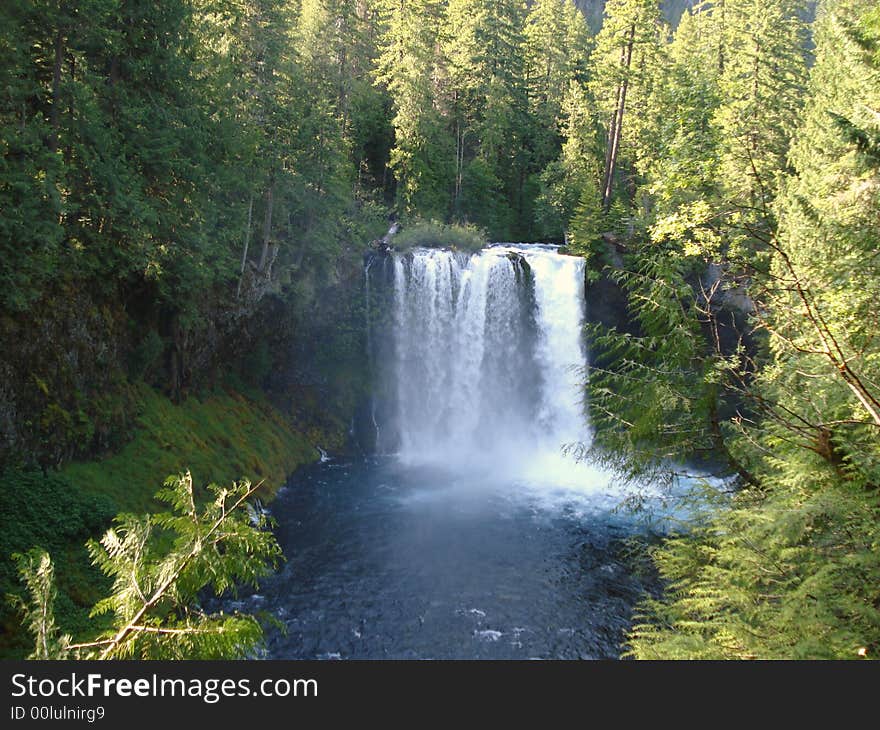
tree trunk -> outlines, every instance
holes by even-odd
[[[457,212],[461,193],[463,173],[463,159],[464,155],[463,144],[463,126],[459,117],[457,118],[455,135],[456,143],[456,148],[455,152],[456,158],[456,167],[453,202],[453,210]]]
[[[249,203],[247,221],[247,225],[244,245],[241,263],[240,274],[236,294],[236,298],[240,298],[241,288],[247,262],[252,225],[252,220],[254,196],[252,191],[249,198]]]
[[[270,245],[271,247],[272,229],[273,198],[274,190],[274,180],[272,180],[267,191],[267,197],[263,228],[263,245],[259,261],[258,268],[259,272],[265,272],[268,261]]]
[[[607,210],[607,201],[610,196],[611,179],[614,175],[611,169],[612,161],[612,151],[616,134],[618,111],[620,104],[620,95],[622,87],[619,85],[617,91],[617,103],[609,127],[608,135],[607,139],[605,161],[602,186],[602,206],[603,210]]]
[[[72,162],[72,151],[73,135],[69,134],[67,140],[67,144],[64,153],[65,164],[68,165]],[[75,111],[74,104],[74,93],[68,94],[68,117],[71,125],[75,124],[73,120]],[[72,85],[75,81],[75,69],[76,71],[75,57],[70,54],[69,61],[70,81]]]
[[[627,45],[622,49],[621,66],[623,73],[623,77],[618,89],[617,107],[609,131],[609,144],[606,153],[606,166],[603,184],[603,197],[602,206],[606,213],[610,207],[614,175],[619,150],[629,78],[629,70],[631,65],[635,33],[635,25],[631,25]]]
[[[49,147],[52,152],[56,152],[58,148],[59,137],[60,117],[61,76],[65,42],[63,28],[59,27],[55,37],[54,48],[53,78],[52,87],[52,101],[50,111],[50,120],[51,134],[49,140]]]

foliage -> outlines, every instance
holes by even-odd
[[[626,332],[595,330],[588,388],[596,435],[590,456],[642,477],[695,458],[738,475],[741,491],[729,501],[707,492],[695,523],[653,553],[669,587],[665,598],[648,601],[630,640],[634,656],[767,657],[874,655],[878,648],[877,514],[880,357],[877,352],[880,211],[880,16],[873,0],[824,0],[809,31],[799,0],[715,0],[694,5],[671,35],[655,0],[609,0],[596,38],[570,0],[301,0],[137,3],[12,1],[0,7],[0,308],[3,323],[50,321],[37,315],[73,291],[95,304],[84,347],[67,350],[48,340],[69,321],[63,317],[36,335],[56,350],[2,401],[7,415],[28,396],[27,426],[53,463],[120,441],[102,432],[131,410],[110,392],[88,409],[70,363],[91,356],[114,392],[140,392],[140,432],[125,449],[100,463],[69,465],[61,475],[5,472],[2,546],[18,553],[31,590],[45,609],[57,593],[59,624],[79,633],[75,606],[99,585],[68,546],[106,521],[109,507],[147,511],[153,499],[139,487],[188,464],[211,480],[247,474],[277,482],[293,466],[314,454],[264,402],[221,393],[175,405],[132,382],[168,380],[176,397],[191,365],[183,356],[189,335],[217,326],[204,302],[224,302],[220,318],[243,329],[256,301],[276,303],[304,330],[324,312],[339,317],[328,337],[299,353],[313,370],[290,399],[293,413],[353,409],[364,342],[355,327],[358,302],[329,305],[328,287],[342,280],[387,223],[386,206],[396,206],[405,225],[394,246],[444,245],[470,250],[492,238],[561,240],[589,260],[590,278],[612,278],[628,298],[632,327]],[[135,615],[120,566],[127,561],[157,588],[196,533],[169,518],[126,519],[124,535],[94,553],[117,586],[104,618],[120,625]],[[243,644],[219,647],[214,619],[185,615],[190,588],[160,603],[196,654],[242,651],[257,638],[255,625],[242,619]],[[220,375],[263,386],[280,351],[262,335],[247,366]],[[92,335],[106,321],[105,302],[125,313],[135,335],[117,356]],[[155,623],[124,642],[126,652],[173,652]],[[46,611],[29,616],[46,657],[66,643]],[[141,538],[177,530],[181,552],[132,555]],[[26,550],[26,536],[61,553],[57,588],[50,562]],[[207,621],[204,646],[189,621]],[[327,398],[327,382],[351,381]]]
[[[563,101],[570,82],[584,85],[591,40],[586,21],[569,0],[544,0],[530,4],[527,13],[522,3],[505,0],[454,0],[445,4],[431,0],[409,3],[386,0],[378,4],[381,30],[376,79],[388,91],[393,107],[394,142],[389,163],[397,179],[397,200],[403,215],[472,224],[485,228],[494,240],[532,240],[535,235],[560,237],[565,223],[552,211],[555,200],[535,211],[541,191],[539,176],[560,155]],[[558,185],[550,195],[561,196]]]
[[[116,511],[115,503],[106,496],[84,493],[62,475],[46,474],[33,470],[7,469],[0,477],[0,552],[6,559],[0,561],[0,595],[17,595],[20,591],[15,564],[7,558],[14,554],[24,554],[35,544],[59,557],[60,573],[54,585],[59,597],[57,612],[63,625],[80,630],[88,624],[87,612],[81,607],[93,598],[93,590],[102,584],[90,575],[90,567],[82,544],[89,537],[104,529]],[[0,612],[4,631],[2,649],[4,654],[23,651],[15,616],[5,604]]]
[[[877,521],[879,500],[829,478],[818,459],[800,461],[795,484],[790,474],[766,495],[752,490],[741,492],[721,514],[704,513],[702,525],[693,526],[688,534],[670,538],[653,556],[667,587],[663,599],[645,601],[630,636],[629,653],[637,658],[742,659],[770,658],[801,659],[856,659],[862,656],[875,657],[878,650],[878,580],[880,576]],[[787,466],[794,472],[793,458]]]
[[[449,186],[452,178],[450,140],[443,132],[443,123],[435,102],[437,92],[433,81],[437,76],[438,59],[434,56],[445,11],[444,4],[433,0],[419,0],[412,2],[385,0],[377,3],[381,30],[375,80],[386,90],[392,101],[392,123],[394,130],[394,146],[390,153],[390,167],[398,181],[397,200],[404,212],[444,218],[449,207]]]
[[[106,588],[106,580],[91,566],[82,542],[106,529],[116,512],[148,512],[157,508],[151,484],[190,463],[205,482],[243,478],[262,480],[261,493],[268,497],[298,465],[315,460],[318,452],[264,398],[253,393],[247,396],[234,391],[216,392],[202,399],[191,397],[178,406],[143,384],[138,387],[138,425],[134,438],[117,453],[95,461],[74,462],[57,472],[9,469],[0,478],[0,549],[3,555],[24,554],[33,544],[52,554],[56,573],[57,604],[55,611],[59,622],[67,631],[82,633],[95,625],[88,620],[88,608]],[[1,612],[4,632],[0,647],[4,657],[23,653],[18,622],[13,614],[8,611]],[[0,560],[0,595],[19,592],[13,563]]]
[[[476,251],[486,246],[488,241],[486,232],[472,225],[448,225],[431,221],[418,221],[406,225],[394,236],[393,243],[395,250],[405,251],[412,248],[421,247],[435,248],[439,247],[467,251]]]
[[[876,265],[878,167],[867,142],[876,132],[878,66],[868,51],[880,30],[863,12],[872,4],[859,0],[824,4],[814,25],[815,61],[804,93],[805,44],[801,17],[792,3],[727,0],[701,6],[681,22],[650,100],[657,123],[633,142],[643,180],[632,196],[635,224],[623,270],[614,274],[627,293],[638,333],[596,332],[602,355],[590,376],[591,408],[599,427],[594,457],[612,461],[636,476],[667,469],[707,451],[722,456],[728,471],[738,474],[738,489],[731,496],[709,489],[693,497],[693,518],[652,553],[667,587],[662,597],[645,600],[630,635],[629,653],[637,658],[852,658],[875,656],[880,647],[878,612],[878,413],[876,331]]]
[[[199,594],[207,588],[220,595],[246,584],[256,586],[259,579],[269,573],[282,556],[263,513],[249,501],[258,487],[245,480],[230,487],[208,486],[209,498],[200,504],[189,471],[165,481],[165,488],[156,495],[170,511],[140,516],[121,514],[99,542],[93,540],[87,545],[93,562],[112,582],[111,593],[94,605],[92,616],[110,615],[110,626],[96,636],[77,643],[68,634],[61,634],[54,618],[55,587],[51,560],[46,552],[35,550],[17,557],[18,567],[31,599],[23,605],[25,622],[37,640],[31,659],[97,658],[102,659],[135,658],[143,659],[236,658],[252,654],[262,638],[262,628],[254,617],[237,614],[208,614],[199,607]]]
[[[652,137],[651,130],[656,120],[650,102],[664,57],[667,28],[662,20],[658,0],[609,0],[605,7],[603,26],[596,39],[596,47],[591,57],[591,91],[607,133],[606,153],[603,167],[602,200],[603,209],[608,211],[618,183],[617,172],[627,166],[638,167],[645,155],[644,142]]]
[[[562,100],[559,119],[560,132],[563,140],[558,156],[546,164],[539,176],[539,193],[535,206],[536,222],[544,236],[555,237],[566,236],[577,208],[585,196],[590,197],[600,186],[601,172],[599,158],[601,154],[600,127],[594,102],[588,89],[579,80],[571,80]]]
[[[34,637],[34,648],[28,659],[48,660],[64,657],[70,637],[66,635],[59,635],[59,629],[56,623],[54,610],[57,593],[55,586],[54,567],[47,552],[34,549],[24,554],[14,553],[12,557],[24,585],[32,601],[31,607],[21,599],[13,601],[24,614],[26,627]]]
[[[148,387],[141,385],[138,424],[134,438],[117,453],[99,461],[75,462],[62,468],[61,475],[81,493],[112,498],[116,509],[145,511],[154,506],[152,490],[135,486],[154,482],[163,475],[189,466],[207,481],[245,477],[262,480],[265,490],[276,490],[298,465],[313,460],[317,453],[263,398],[255,394],[247,396],[235,391],[219,391],[201,399],[192,396],[178,406]]]
[[[569,244],[571,252],[581,255],[585,259],[589,279],[596,280],[600,275],[605,263],[602,259],[605,245],[602,239],[602,234],[606,229],[606,218],[602,213],[600,195],[593,185],[585,184],[577,204],[570,218]]]

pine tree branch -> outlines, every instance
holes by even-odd
[[[262,481],[251,487],[237,500],[229,511],[225,511],[225,502],[223,512],[201,538],[196,540],[190,551],[181,560],[175,568],[127,623],[117,631],[101,653],[98,659],[108,659],[115,650],[130,636],[135,632],[145,614],[162,599],[188,565],[203,549],[202,540],[210,537],[220,528],[227,518],[262,486]]]

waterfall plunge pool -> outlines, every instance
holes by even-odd
[[[267,658],[283,659],[585,659],[618,657],[635,602],[655,585],[652,576],[638,576],[626,556],[627,541],[645,530],[630,514],[612,510],[620,495],[525,481],[515,482],[478,472],[468,475],[431,466],[407,466],[394,456],[353,461],[329,461],[301,469],[269,506],[277,524],[275,531],[287,559],[281,570],[263,583],[258,593],[226,607],[249,611],[270,611],[286,628],[268,633]]]
[[[614,510],[625,497],[607,473],[562,455],[563,444],[590,443],[591,433],[582,391],[586,367],[584,261],[543,245],[498,245],[473,254],[432,248],[389,254],[366,265],[367,337],[378,391],[370,416],[380,457],[351,461],[325,461],[298,472],[270,507],[287,563],[252,596],[228,608],[271,611],[286,627],[268,636],[269,658],[332,659],[563,659],[619,657],[635,603],[656,584],[626,559],[628,541],[646,530],[631,514]]]

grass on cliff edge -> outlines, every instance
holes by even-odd
[[[168,476],[190,469],[195,484],[202,486],[213,482],[222,484],[248,477],[254,483],[265,480],[263,496],[270,498],[297,466],[316,460],[318,455],[315,449],[287,424],[280,413],[259,396],[249,397],[233,391],[219,391],[203,399],[190,397],[178,406],[146,385],[138,387],[139,413],[136,437],[116,454],[102,460],[71,464],[61,470],[61,476],[88,495],[111,497],[120,511],[143,512],[157,507],[152,497]]]
[[[58,591],[56,614],[61,628],[81,636],[100,627],[88,615],[89,609],[106,592],[107,580],[90,563],[84,544],[89,537],[98,537],[119,512],[145,513],[159,507],[153,497],[168,476],[189,469],[196,484],[203,486],[211,482],[226,484],[245,477],[254,482],[265,480],[264,498],[270,497],[298,465],[316,460],[317,451],[286,423],[282,415],[259,396],[246,396],[234,391],[219,391],[201,399],[191,397],[178,406],[146,385],[136,387],[139,416],[135,437],[117,453],[100,460],[70,464],[58,472],[10,469],[0,474],[0,596],[22,593],[10,555],[37,546],[47,549],[55,560]],[[8,603],[0,600],[0,658],[23,658],[31,649],[31,639],[20,626],[18,616]]]
[[[475,252],[488,245],[488,236],[485,231],[472,225],[446,224],[430,221],[415,220],[404,224],[401,229],[391,240],[391,244],[396,251],[407,251],[417,247],[436,248],[449,248],[469,252]]]

